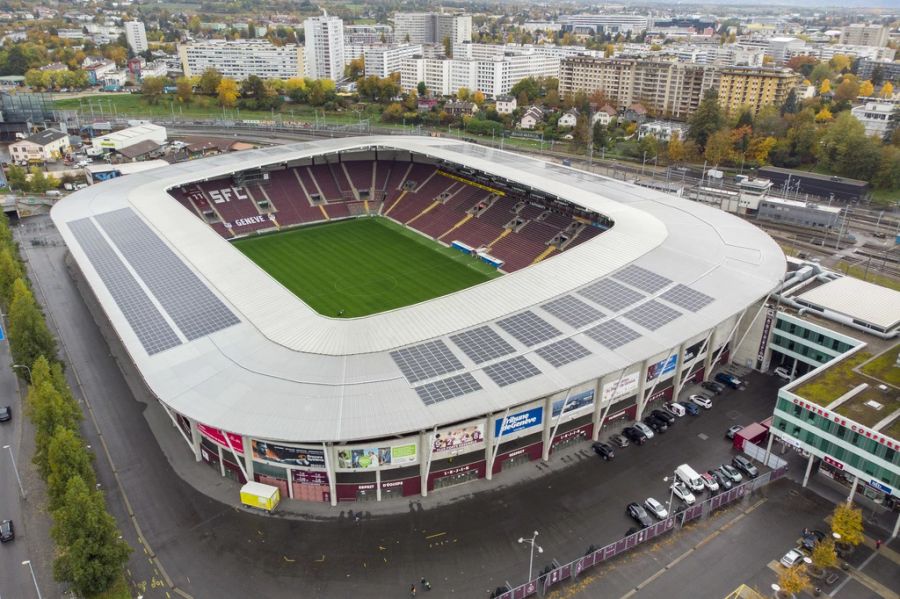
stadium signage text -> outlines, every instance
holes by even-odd
[[[214,203],[219,204],[231,201],[232,199],[239,200],[248,200],[249,196],[240,189],[235,187],[232,187],[219,190],[212,190],[208,192]]]
[[[838,414],[822,408],[814,404],[796,398],[792,398],[792,402],[797,405],[822,417],[833,421],[844,427],[849,428],[851,431],[895,450],[900,449],[900,445],[889,438],[872,431],[850,420],[845,419]]]
[[[530,410],[510,415],[505,418],[495,419],[495,436],[505,435],[527,429],[541,424],[543,407],[537,407]]]
[[[256,216],[236,219],[233,224],[237,227],[242,227],[265,222],[268,219],[262,215]]]

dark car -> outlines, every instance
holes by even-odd
[[[652,525],[654,522],[644,507],[635,502],[633,502],[627,505],[627,512],[630,517],[640,524],[643,529]]]
[[[714,469],[709,472],[714,478],[719,485],[722,490],[728,490],[732,488],[733,484],[730,478],[717,469]]]
[[[706,390],[710,392],[715,394],[719,394],[724,390],[724,386],[719,383],[715,381],[709,380],[701,383],[701,387]]]
[[[0,422],[5,422],[11,420],[12,412],[9,406],[0,407]]]
[[[670,413],[664,410],[660,409],[654,409],[651,413],[651,415],[660,419],[664,420],[667,424],[671,426],[675,421],[675,417]]]
[[[805,529],[802,536],[801,546],[808,551],[812,551],[818,543],[824,540],[826,536],[822,531]]]
[[[10,520],[5,520],[0,523],[0,542],[7,542],[12,541],[15,537],[13,522]]]
[[[642,432],[634,427],[626,427],[621,433],[628,439],[638,445],[642,445],[647,439],[646,435]]]
[[[656,433],[662,434],[669,428],[666,422],[662,420],[651,415],[644,418],[642,421]]]
[[[693,416],[697,416],[701,413],[699,407],[695,404],[691,402],[687,401],[681,401],[677,403],[685,409],[685,411],[689,414]]]
[[[759,472],[755,465],[748,459],[741,455],[733,456],[732,465],[739,470],[744,473],[750,478],[756,478],[759,474]]]
[[[601,457],[605,460],[608,461],[614,458],[615,454],[612,446],[606,443],[600,442],[596,442],[591,445],[596,454]]]
[[[610,437],[609,440],[610,444],[614,445],[620,448],[624,448],[628,446],[630,441],[621,434],[617,434]]]

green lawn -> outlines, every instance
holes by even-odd
[[[359,317],[416,303],[472,286],[500,275],[496,270],[481,262],[452,249],[444,247],[385,218],[375,217],[309,226],[294,230],[234,241],[236,247],[315,310],[326,316]]]

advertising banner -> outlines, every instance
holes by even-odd
[[[329,485],[328,473],[324,471],[291,470],[292,480],[298,484]]]
[[[387,447],[353,448],[341,448],[338,452],[338,468],[345,469],[369,469],[393,465],[397,466],[415,463],[417,458],[416,446],[414,442],[402,445]]]
[[[677,362],[677,356],[673,355],[666,360],[663,360],[649,366],[647,376],[647,381],[651,381],[659,377],[661,377],[675,370]]]
[[[621,377],[621,380],[617,377],[612,380],[608,383],[603,385],[602,392],[602,405],[607,402],[624,398],[636,393],[641,372],[637,371]],[[618,381],[618,387],[615,386]]]
[[[198,422],[196,427],[200,433],[214,442],[229,450],[229,441],[235,452],[239,453],[243,453],[243,446],[242,437],[233,433],[227,433],[228,437],[227,442],[224,432],[216,428],[208,426]]]
[[[556,401],[552,404],[552,418],[558,418],[562,413],[567,414],[593,405],[594,401],[594,389],[588,389],[588,390],[573,394],[569,396],[568,401],[564,397]]]
[[[484,443],[484,425],[480,423],[441,430],[431,436],[432,452],[436,455],[448,453],[456,453],[463,449],[467,450],[474,450],[480,448]]]
[[[319,448],[306,448],[281,445],[255,439],[251,441],[254,458],[276,464],[322,469],[326,468],[325,459],[323,450]]]
[[[543,408],[539,406],[526,411],[508,415],[506,418],[501,418],[495,419],[495,437],[519,432],[542,424],[542,416]]]

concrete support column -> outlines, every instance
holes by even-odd
[[[196,462],[201,461],[201,436],[197,427],[197,421],[193,419],[189,419],[190,425],[190,430],[192,446]]]
[[[684,368],[684,355],[686,347],[684,343],[678,347],[674,375],[672,380],[673,396],[672,401],[677,401],[675,394],[681,385],[682,377],[682,372]]]
[[[768,467],[768,463],[770,456],[772,447],[775,436],[770,432],[767,444],[766,451],[764,458],[763,464]]]
[[[485,439],[486,443],[485,448],[485,457],[486,465],[485,478],[488,480],[492,480],[493,461],[492,463],[494,448],[494,426],[495,414],[489,413],[485,425]]]
[[[292,470],[291,468],[285,468],[286,479],[287,479],[288,496],[290,499],[294,499],[293,479]]]
[[[644,397],[646,390],[646,386],[649,360],[642,361],[642,363],[639,375],[638,386],[636,398],[637,407],[635,421],[640,421],[642,418],[645,405],[648,398]]]
[[[847,503],[852,503],[858,486],[859,480],[859,476],[854,476],[853,484],[852,484],[850,492],[847,498]]]
[[[376,500],[380,502],[382,498],[381,491],[381,479],[380,468],[376,470],[376,478],[375,482],[376,488]]]
[[[420,431],[419,438],[420,472],[420,493],[422,497],[427,497],[428,493],[427,485],[428,479],[430,462],[429,458],[431,450],[427,431]]]
[[[900,532],[900,514],[899,512],[892,532],[891,537],[892,539],[897,537]]]
[[[225,471],[223,453],[222,446],[217,445],[219,464],[220,470],[220,474],[223,478],[226,476]]]
[[[251,439],[246,436],[242,436],[243,455],[246,472],[246,476],[249,483],[255,480],[254,471],[254,466],[252,450]]]
[[[807,466],[802,483],[802,487],[806,488],[812,468],[814,457],[811,453],[810,455]]]
[[[554,428],[552,421],[552,396],[549,396],[544,399],[543,405],[544,417],[544,421],[542,433],[542,460],[546,462],[549,461],[550,447],[552,440],[551,436]],[[560,414],[559,418],[562,418],[562,414]]]
[[[336,461],[336,449],[334,445],[330,443],[324,445],[323,450],[326,461],[326,468],[329,484],[330,504],[334,507],[338,505],[335,467]]]
[[[592,416],[592,423],[593,423],[591,440],[595,442],[599,440],[600,430],[602,422],[601,421],[603,415],[602,388],[601,379],[599,378],[595,380],[594,391],[594,410]]]
[[[717,328],[713,328],[709,341],[706,348],[706,354],[704,358],[704,373],[703,380],[708,381],[711,375],[712,363],[715,353],[717,337]]]

